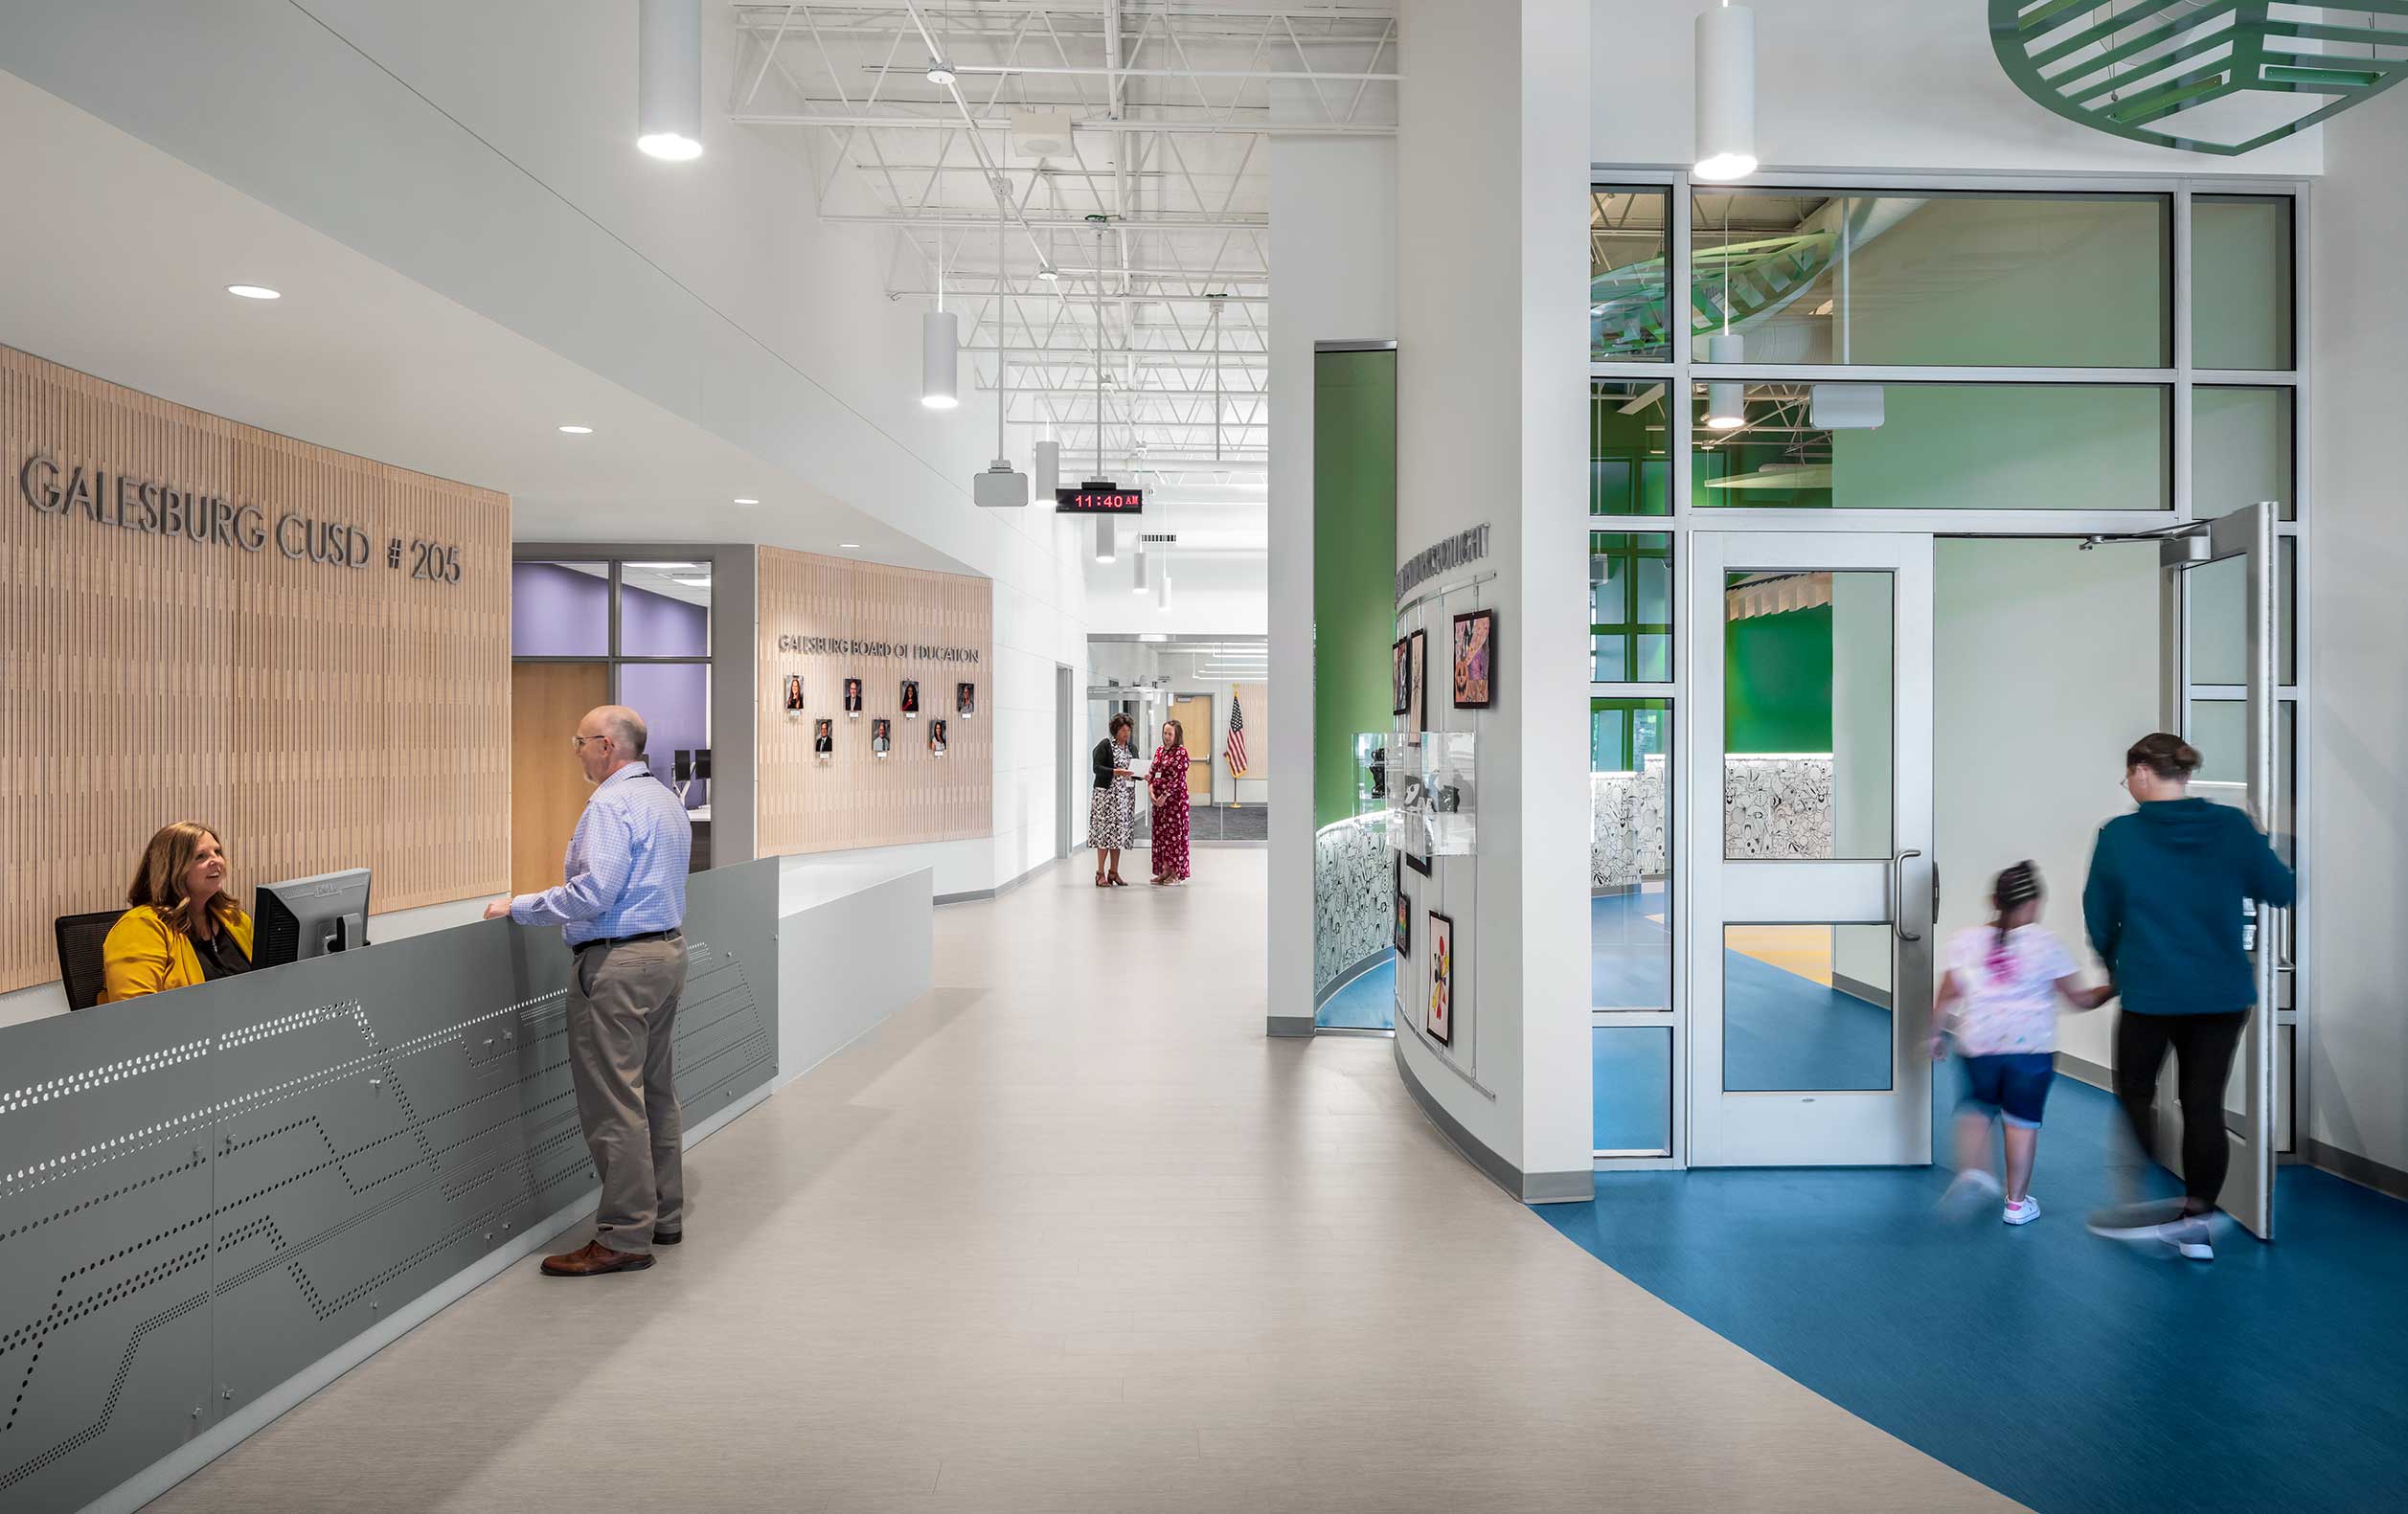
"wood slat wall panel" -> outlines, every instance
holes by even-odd
[[[118,904],[145,842],[161,824],[190,817],[221,829],[243,894],[258,882],[364,864],[375,870],[379,913],[505,890],[509,858],[509,500],[504,496],[328,450],[154,398],[0,346],[0,439],[11,475],[0,516],[0,711],[12,751],[0,783],[0,991],[56,978],[53,917]],[[269,530],[285,510],[355,525],[367,533],[373,561],[359,570],[287,559],[271,543],[258,553],[34,511],[17,487],[17,472],[33,453],[260,507]],[[444,585],[410,577],[412,538],[459,544],[463,581]],[[388,567],[387,542],[403,540],[402,566]]]
[[[759,550],[757,819],[760,854],[780,855],[990,836],[995,729],[990,579],[862,563],[764,547]],[[979,655],[975,666],[915,658],[780,652],[783,635],[971,648]],[[822,716],[835,719],[835,760],[823,765],[812,757],[813,724]],[[871,722],[881,715],[895,720],[894,751],[881,762],[871,755]],[[845,718],[841,689],[847,675],[865,680],[864,710],[858,721]],[[783,686],[789,672],[805,677],[806,709],[791,716],[783,707]],[[978,713],[966,722],[952,714],[956,683],[977,685]],[[919,679],[922,710],[917,721],[900,717],[900,683]],[[927,726],[934,717],[947,720],[948,753],[940,759],[927,751]]]

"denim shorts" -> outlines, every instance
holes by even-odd
[[[1960,1106],[2001,1114],[2009,1124],[2035,1128],[2040,1125],[2046,1097],[2055,1075],[2053,1055],[2047,1051],[1961,1056],[1965,1076],[1965,1091]]]

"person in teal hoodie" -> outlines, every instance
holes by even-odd
[[[2162,1243],[2191,1259],[2213,1260],[2211,1223],[2229,1163],[2222,1099],[2236,1049],[2258,994],[2244,941],[2246,900],[2282,908],[2294,902],[2294,877],[2242,810],[2189,796],[2189,783],[2203,758],[2177,735],[2158,733],[2128,749],[2124,783],[2138,803],[2136,812],[2110,820],[2099,833],[2082,899],[2087,932],[2122,1000],[2115,1036],[2115,1093],[2141,1149],[2156,1154],[2154,1093],[2168,1052],[2175,1056],[2186,1197],[2157,1205],[2130,1204],[2094,1215],[2089,1227],[2096,1234]]]

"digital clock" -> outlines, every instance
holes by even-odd
[[[1142,513],[1144,497],[1141,488],[1121,489],[1108,485],[1088,484],[1078,487],[1061,487],[1056,489],[1056,513],[1110,515]]]

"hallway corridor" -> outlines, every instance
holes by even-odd
[[[999,900],[940,910],[934,991],[695,1150],[689,1240],[648,1272],[574,1283],[543,1279],[530,1259],[443,1312],[149,1506],[171,1514],[632,1508],[670,1510],[1489,1510],[1694,1507],[1927,1511],[2013,1505],[1796,1384],[1606,1268],[1502,1194],[1443,1144],[1400,1088],[1384,1038],[1263,1039],[1264,850],[1206,849],[1189,889],[1096,892],[1080,860],[1053,868]]]

